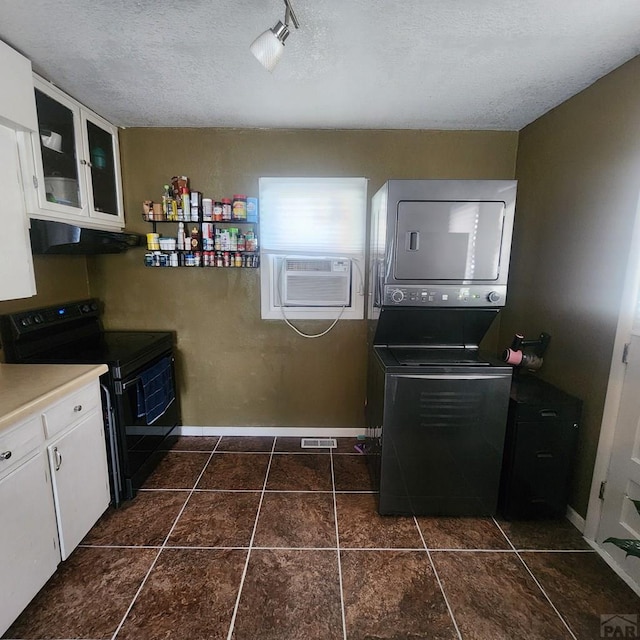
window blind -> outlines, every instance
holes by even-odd
[[[296,254],[330,254],[364,254],[367,182],[366,178],[279,178],[259,178],[261,246],[263,252],[275,251]]]

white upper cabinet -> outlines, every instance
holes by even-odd
[[[35,295],[36,289],[22,183],[23,179],[19,159],[19,145],[31,136],[38,127],[34,97],[31,66],[31,62],[0,41],[0,82],[3,89],[0,105],[0,173],[3,177],[3,203],[0,209],[0,225],[2,229],[4,242],[0,257],[0,300],[25,298]]]
[[[0,40],[0,85],[3,89],[0,104],[0,124],[15,129],[37,131],[38,125],[36,110],[33,98],[33,91],[32,70],[30,61]]]
[[[4,239],[2,251],[0,251],[0,300],[7,300],[31,297],[36,294],[36,288],[28,227],[28,219],[26,215],[19,168],[17,131],[0,124],[0,173],[3,177],[3,204],[0,208],[0,222]]]
[[[117,128],[86,108],[51,84],[34,75],[33,80],[39,130],[31,136],[30,147],[23,149],[23,170],[26,177],[24,182],[28,212],[32,218],[53,220],[85,227],[116,229],[124,228],[124,218]]]

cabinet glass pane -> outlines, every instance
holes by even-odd
[[[111,133],[96,125],[92,121],[87,121],[87,134],[91,165],[91,179],[93,194],[94,209],[99,212],[118,216],[115,164],[113,149],[113,139]]]
[[[78,175],[78,165],[76,155],[76,133],[74,127],[74,118],[71,110],[37,89],[35,92],[40,134],[46,197],[48,201],[69,206],[80,207]]]

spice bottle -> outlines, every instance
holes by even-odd
[[[200,236],[199,232],[198,227],[194,226],[191,231],[190,246],[192,252],[199,251],[200,249]]]
[[[222,205],[222,221],[231,221],[232,217],[232,200],[224,197],[221,201]]]
[[[183,220],[187,221],[191,219],[191,205],[189,192],[187,187],[183,187],[181,192],[182,204],[182,216]]]
[[[172,221],[177,219],[177,208],[176,203],[174,199],[171,194],[170,188],[167,183],[164,187],[164,193],[162,199],[164,214],[166,220],[170,220]]]

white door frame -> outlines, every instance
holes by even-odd
[[[602,503],[599,496],[601,482],[606,480],[613,447],[613,442],[618,416],[626,366],[622,361],[624,345],[629,342],[636,308],[636,299],[640,291],[640,192],[634,223],[618,320],[601,426],[599,441],[593,474],[584,532],[584,536],[587,540],[594,541],[599,527]]]

